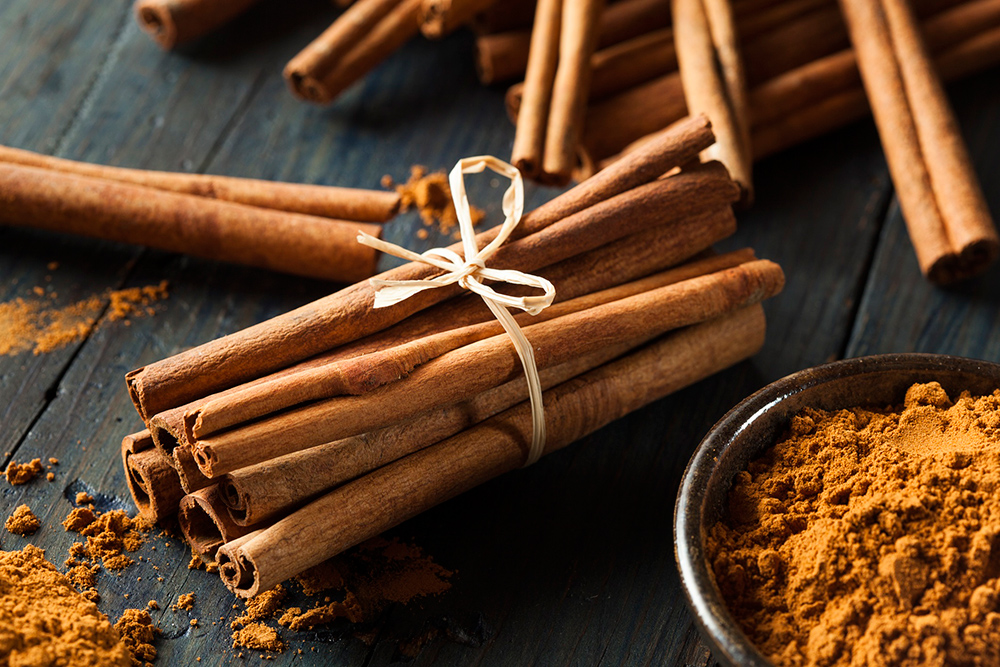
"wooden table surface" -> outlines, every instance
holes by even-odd
[[[442,596],[388,609],[366,629],[376,640],[366,645],[345,622],[307,633],[284,633],[293,651],[276,657],[276,664],[382,665],[401,660],[397,643],[432,627],[443,632],[413,659],[414,664],[713,664],[683,602],[673,556],[672,513],[678,481],[691,452],[713,423],[747,394],[791,372],[837,358],[888,352],[939,352],[1000,361],[1000,270],[949,291],[930,287],[918,273],[873,125],[867,120],[763,162],[756,169],[757,202],[724,248],[751,246],[786,270],[787,289],[766,305],[769,332],[764,350],[752,359],[623,419],[532,467],[493,481],[392,531],[412,541],[455,574],[452,589]],[[329,0],[272,0],[197,46],[164,54],[137,28],[126,0],[0,0],[0,143],[70,158],[126,166],[371,187],[386,173],[403,180],[411,163],[449,169],[459,157],[480,153],[508,157],[514,131],[504,115],[502,88],[482,88],[474,77],[471,36],[459,33],[439,44],[416,39],[329,108],[312,107],[292,98],[280,75],[283,64],[336,16]],[[60,564],[73,537],[59,526],[77,490],[94,491],[99,509],[132,507],[120,468],[119,441],[140,426],[122,382],[126,371],[271,317],[336,289],[332,285],[133,247],[5,227],[0,230],[0,301],[29,296],[33,285],[53,285],[61,305],[109,289],[171,281],[170,295],[153,316],[100,326],[86,340],[50,353],[0,357],[0,451],[18,460],[58,456],[55,481],[0,487],[0,515],[27,501],[44,525],[28,540],[2,533],[2,549],[38,544]],[[166,581],[159,584],[146,563],[98,576],[102,610],[115,620],[123,609],[159,599],[159,665],[238,663],[227,623],[190,628],[189,617],[231,620],[233,599],[216,576],[187,569],[187,551],[175,540],[156,536],[138,554],[153,557]],[[993,212],[1000,212],[1000,73],[996,69],[949,88]],[[419,219],[408,213],[386,227],[387,239],[421,249],[442,239],[416,240]],[[171,612],[166,602],[193,590],[199,599],[193,612]],[[552,191],[530,189],[529,208],[552,196]],[[478,196],[498,197],[488,186]]]

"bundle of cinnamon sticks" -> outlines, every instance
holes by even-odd
[[[216,560],[224,583],[240,596],[252,596],[490,478],[524,465],[532,437],[532,417],[523,370],[509,338],[479,298],[451,287],[427,290],[388,308],[373,309],[373,287],[365,281],[256,326],[129,373],[126,384],[147,429],[124,439],[121,452],[135,503],[150,519],[163,520],[176,513],[187,540],[205,560]],[[707,119],[696,116],[592,178],[524,216],[515,233],[487,263],[491,266],[534,272],[556,285],[556,302],[537,316],[516,317],[533,348],[543,390],[547,453],[563,447],[619,417],[754,354],[763,343],[764,321],[760,303],[783,288],[781,268],[744,250],[716,256],[710,246],[735,231],[732,206],[741,192],[719,163],[691,164],[714,141]],[[387,280],[418,280],[435,274],[433,267],[413,262],[379,276]],[[476,236],[480,246],[495,236],[496,227]]]
[[[394,192],[288,183],[210,175],[129,169],[78,162],[0,146],[0,223],[39,228],[146,246],[315,278],[344,282],[360,280],[375,273],[377,252],[354,242],[359,229],[378,237],[381,226],[400,210],[400,196]]]

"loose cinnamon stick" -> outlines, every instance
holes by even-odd
[[[450,296],[446,289],[428,290],[392,308],[372,310],[372,290],[366,282],[348,288],[276,318],[129,373],[126,380],[130,396],[143,419],[203,396],[245,382],[383,329],[424,308]],[[570,245],[576,241],[565,233],[541,235],[554,224],[604,200],[610,199],[659,177],[672,168],[688,161],[713,140],[706,119],[699,117],[677,127],[610,168],[527,214],[514,236],[538,236],[531,252],[547,245],[545,256],[518,267],[529,271],[586,251]],[[380,274],[382,280],[421,279],[434,274],[424,265],[411,264]],[[496,234],[495,229],[477,235],[477,243],[484,244]],[[455,243],[454,249],[461,253],[461,246]],[[611,240],[604,237],[598,246]]]
[[[241,597],[250,597],[360,542],[500,474],[522,466],[530,443],[531,417],[527,405],[522,404],[478,426],[386,466],[333,491],[265,529],[222,547],[217,553],[223,582]],[[633,410],[706,377],[755,353],[763,343],[764,319],[759,305],[664,337],[641,350],[544,393],[547,430],[546,453],[557,450]]]
[[[462,25],[466,24],[477,14],[496,4],[498,0],[422,0],[419,17],[421,34],[430,39],[439,39],[449,34]]]
[[[476,64],[479,81],[486,85],[513,80],[523,76],[527,78],[526,71],[528,67],[531,42],[533,31],[519,30],[479,36],[476,41]]]
[[[172,49],[177,45],[205,35],[231,20],[255,4],[258,0],[137,0],[133,7],[136,19],[142,29],[146,32],[164,49]]]
[[[286,213],[111,181],[0,162],[0,222],[52,230],[141,245],[295,274],[343,282],[360,280],[373,274],[377,258],[375,251],[354,241],[358,228],[379,236],[380,226]]]
[[[189,443],[217,432],[270,415],[301,404],[348,394],[362,394],[406,377],[416,367],[453,350],[504,333],[501,325],[493,319],[422,337],[395,347],[280,376],[269,382],[257,383],[213,401],[206,402],[185,414],[185,434]],[[583,311],[708,272],[705,267],[715,267],[719,261],[714,259],[695,263],[690,267],[669,270],[644,278],[554,304],[537,316],[522,314],[514,317],[521,326],[533,326],[552,319]]]
[[[668,4],[659,0],[621,0],[608,4],[601,14],[596,48],[604,48],[670,25],[670,10]]]
[[[399,194],[394,192],[279,182],[213,175],[179,173],[123,168],[73,161],[8,147],[0,146],[0,161],[63,172],[89,177],[113,180],[169,191],[206,197],[264,208],[332,218],[370,222],[385,222],[395,216],[400,206]]]
[[[921,38],[916,21],[909,7],[894,0],[867,1],[842,0],[841,4],[853,42],[863,80],[906,222],[922,272],[933,282],[944,284],[977,275],[992,263],[1000,251],[1000,243],[960,133]]]
[[[749,115],[747,110],[745,77],[737,45],[732,10],[727,0],[671,0],[676,31],[677,60],[687,108],[691,113],[704,113],[712,121],[718,142],[703,152],[704,159],[718,159],[726,166],[742,190],[741,202],[748,205],[752,198],[752,162],[749,143]]]
[[[219,482],[231,516],[238,525],[252,525],[291,510],[320,493],[468,428],[525,399],[526,393],[524,381],[517,379],[462,402],[371,433],[308,449],[237,470],[223,477]],[[710,257],[672,269],[659,277],[659,281],[678,281],[735,266],[755,259],[752,250],[745,249],[723,255]],[[611,360],[627,350],[609,348],[594,356],[577,359],[540,373],[543,387],[547,389]]]
[[[216,551],[224,542],[229,542],[250,532],[247,528],[236,525],[231,519],[222,498],[218,485],[212,485],[183,496],[180,501],[178,516],[180,526],[186,540],[196,553],[208,560],[214,560]]]
[[[524,372],[506,334],[468,345],[430,361],[405,378],[361,396],[346,396],[322,401],[204,438],[195,430],[194,454],[201,469],[212,477],[280,455],[390,425],[426,410],[447,405],[511,380]],[[671,285],[524,328],[524,334],[533,346],[538,369],[549,368],[608,346],[607,331],[614,330],[615,341],[638,345],[669,330],[703,321],[778,293],[783,285],[783,276],[778,266],[762,259],[738,267]]]
[[[605,0],[563,0],[563,6],[559,42],[559,59],[554,80],[546,128],[541,172],[538,177],[545,183],[560,185],[568,183],[577,162],[578,148],[582,134],[590,83],[590,60],[596,48],[598,21]]]
[[[418,16],[421,0],[358,0],[319,37],[289,62],[284,71],[284,75],[292,91],[301,98],[315,103],[329,103],[348,87],[376,66],[419,32]]]
[[[492,5],[475,16],[472,22],[472,27],[477,35],[484,35],[510,31],[523,28],[530,28],[536,9],[536,0],[503,0]]]
[[[511,163],[529,177],[536,178],[542,173],[547,127],[551,109],[552,95],[559,59],[563,0],[538,0],[534,26],[532,31],[523,102],[523,114],[518,116],[517,124],[512,152]]]
[[[148,430],[125,436],[121,446],[123,464],[127,485],[140,515],[148,521],[156,523],[176,513],[179,500],[183,494],[177,474],[166,458],[154,448]]]

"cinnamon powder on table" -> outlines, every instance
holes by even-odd
[[[405,184],[395,185],[392,178],[387,175],[382,178],[382,186],[389,188],[394,188],[400,196],[400,210],[404,212],[415,207],[426,227],[437,225],[437,231],[456,240],[461,239],[457,229],[458,221],[447,174],[443,171],[428,173],[426,167],[415,165],[411,167],[409,180]],[[475,226],[485,215],[483,211],[470,205],[472,222]],[[427,230],[418,230],[417,236],[422,239],[428,238]]]
[[[93,602],[86,599],[75,590],[69,580],[45,559],[42,549],[29,545],[20,551],[0,552],[0,655],[5,665],[72,665],[82,667],[127,667],[133,663],[127,650],[119,641],[119,635]]]
[[[807,409],[793,418],[787,436],[736,478],[730,494],[728,517],[708,530],[707,551],[718,585],[734,617],[763,654],[778,665],[1000,665],[1000,390],[982,398],[963,393],[953,402],[938,383],[912,385],[901,408],[882,410],[856,408],[831,412]]]

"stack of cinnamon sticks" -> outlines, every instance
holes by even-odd
[[[135,371],[127,375],[128,390],[148,429],[125,439],[121,452],[136,505],[151,519],[162,520],[176,513],[189,543],[205,560],[217,560],[225,584],[240,596],[252,596],[490,478],[524,465],[532,436],[532,419],[524,373],[510,340],[479,298],[451,288],[427,290],[389,308],[373,309],[373,287],[365,281],[282,316]],[[744,250],[716,256],[710,246],[735,231],[731,206],[741,192],[719,163],[691,164],[714,140],[706,119],[698,117],[686,121],[598,175],[530,213],[487,264],[536,273],[556,285],[557,301],[538,316],[516,316],[534,350],[544,392],[546,453],[559,449],[621,416],[756,353],[763,341],[764,321],[760,303],[783,288],[781,268]],[[409,264],[379,276],[390,281],[429,278],[435,270],[423,264]],[[496,228],[477,235],[479,245],[494,237]]]
[[[0,146],[0,223],[39,228],[146,246],[315,278],[344,282],[360,280],[375,273],[377,252],[354,242],[359,229],[378,237],[383,224],[400,210],[400,196],[394,192],[277,182],[210,175],[128,169],[78,162]]]

